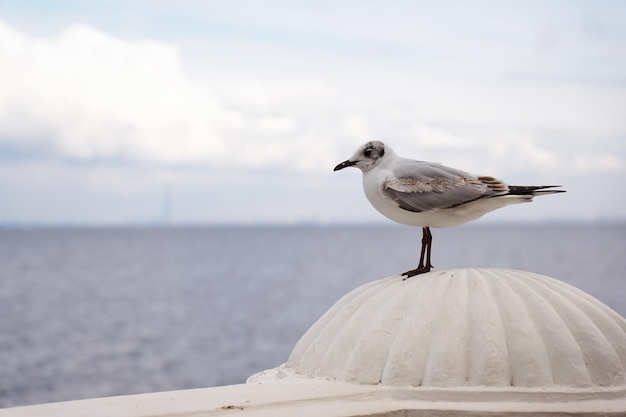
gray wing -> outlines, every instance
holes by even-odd
[[[506,194],[509,188],[502,182],[491,177],[477,177],[459,170],[435,163],[406,160],[401,160],[393,170],[395,177],[384,182],[383,187],[383,193],[397,202],[400,207],[408,211],[419,212],[452,207],[484,197]]]

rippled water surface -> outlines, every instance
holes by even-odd
[[[344,294],[359,285],[415,267],[421,234],[418,228],[388,226],[334,227],[225,227],[122,229],[0,229],[0,407],[95,397],[240,383],[253,373],[284,363],[298,339],[322,313]],[[434,231],[433,264],[438,268],[491,266],[522,269],[558,278],[586,290],[626,317],[626,224],[581,225],[478,225]]]

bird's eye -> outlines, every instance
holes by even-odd
[[[373,149],[371,148],[366,148],[364,152],[364,156],[369,158],[372,154],[373,153]]]

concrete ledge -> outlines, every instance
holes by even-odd
[[[337,417],[360,416],[423,416],[452,415],[457,416],[500,415],[531,416],[539,413],[543,416],[585,415],[590,416],[624,416],[626,411],[626,387],[606,389],[591,395],[583,390],[565,388],[559,392],[551,391],[546,399],[546,391],[529,389],[512,393],[492,388],[478,389],[400,388],[351,384],[304,378],[287,378],[269,382],[257,382],[221,387],[134,395],[55,403],[0,410],[0,417],[123,417],[228,416],[233,415],[260,416],[333,416]]]

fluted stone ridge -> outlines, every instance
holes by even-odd
[[[490,268],[477,268],[434,271],[405,280],[396,275],[363,285],[344,296],[306,332],[294,349],[284,368],[296,374],[352,383],[423,387],[501,387],[538,388],[565,386],[574,388],[626,386],[626,320],[600,301],[573,286],[549,277],[517,270]]]

